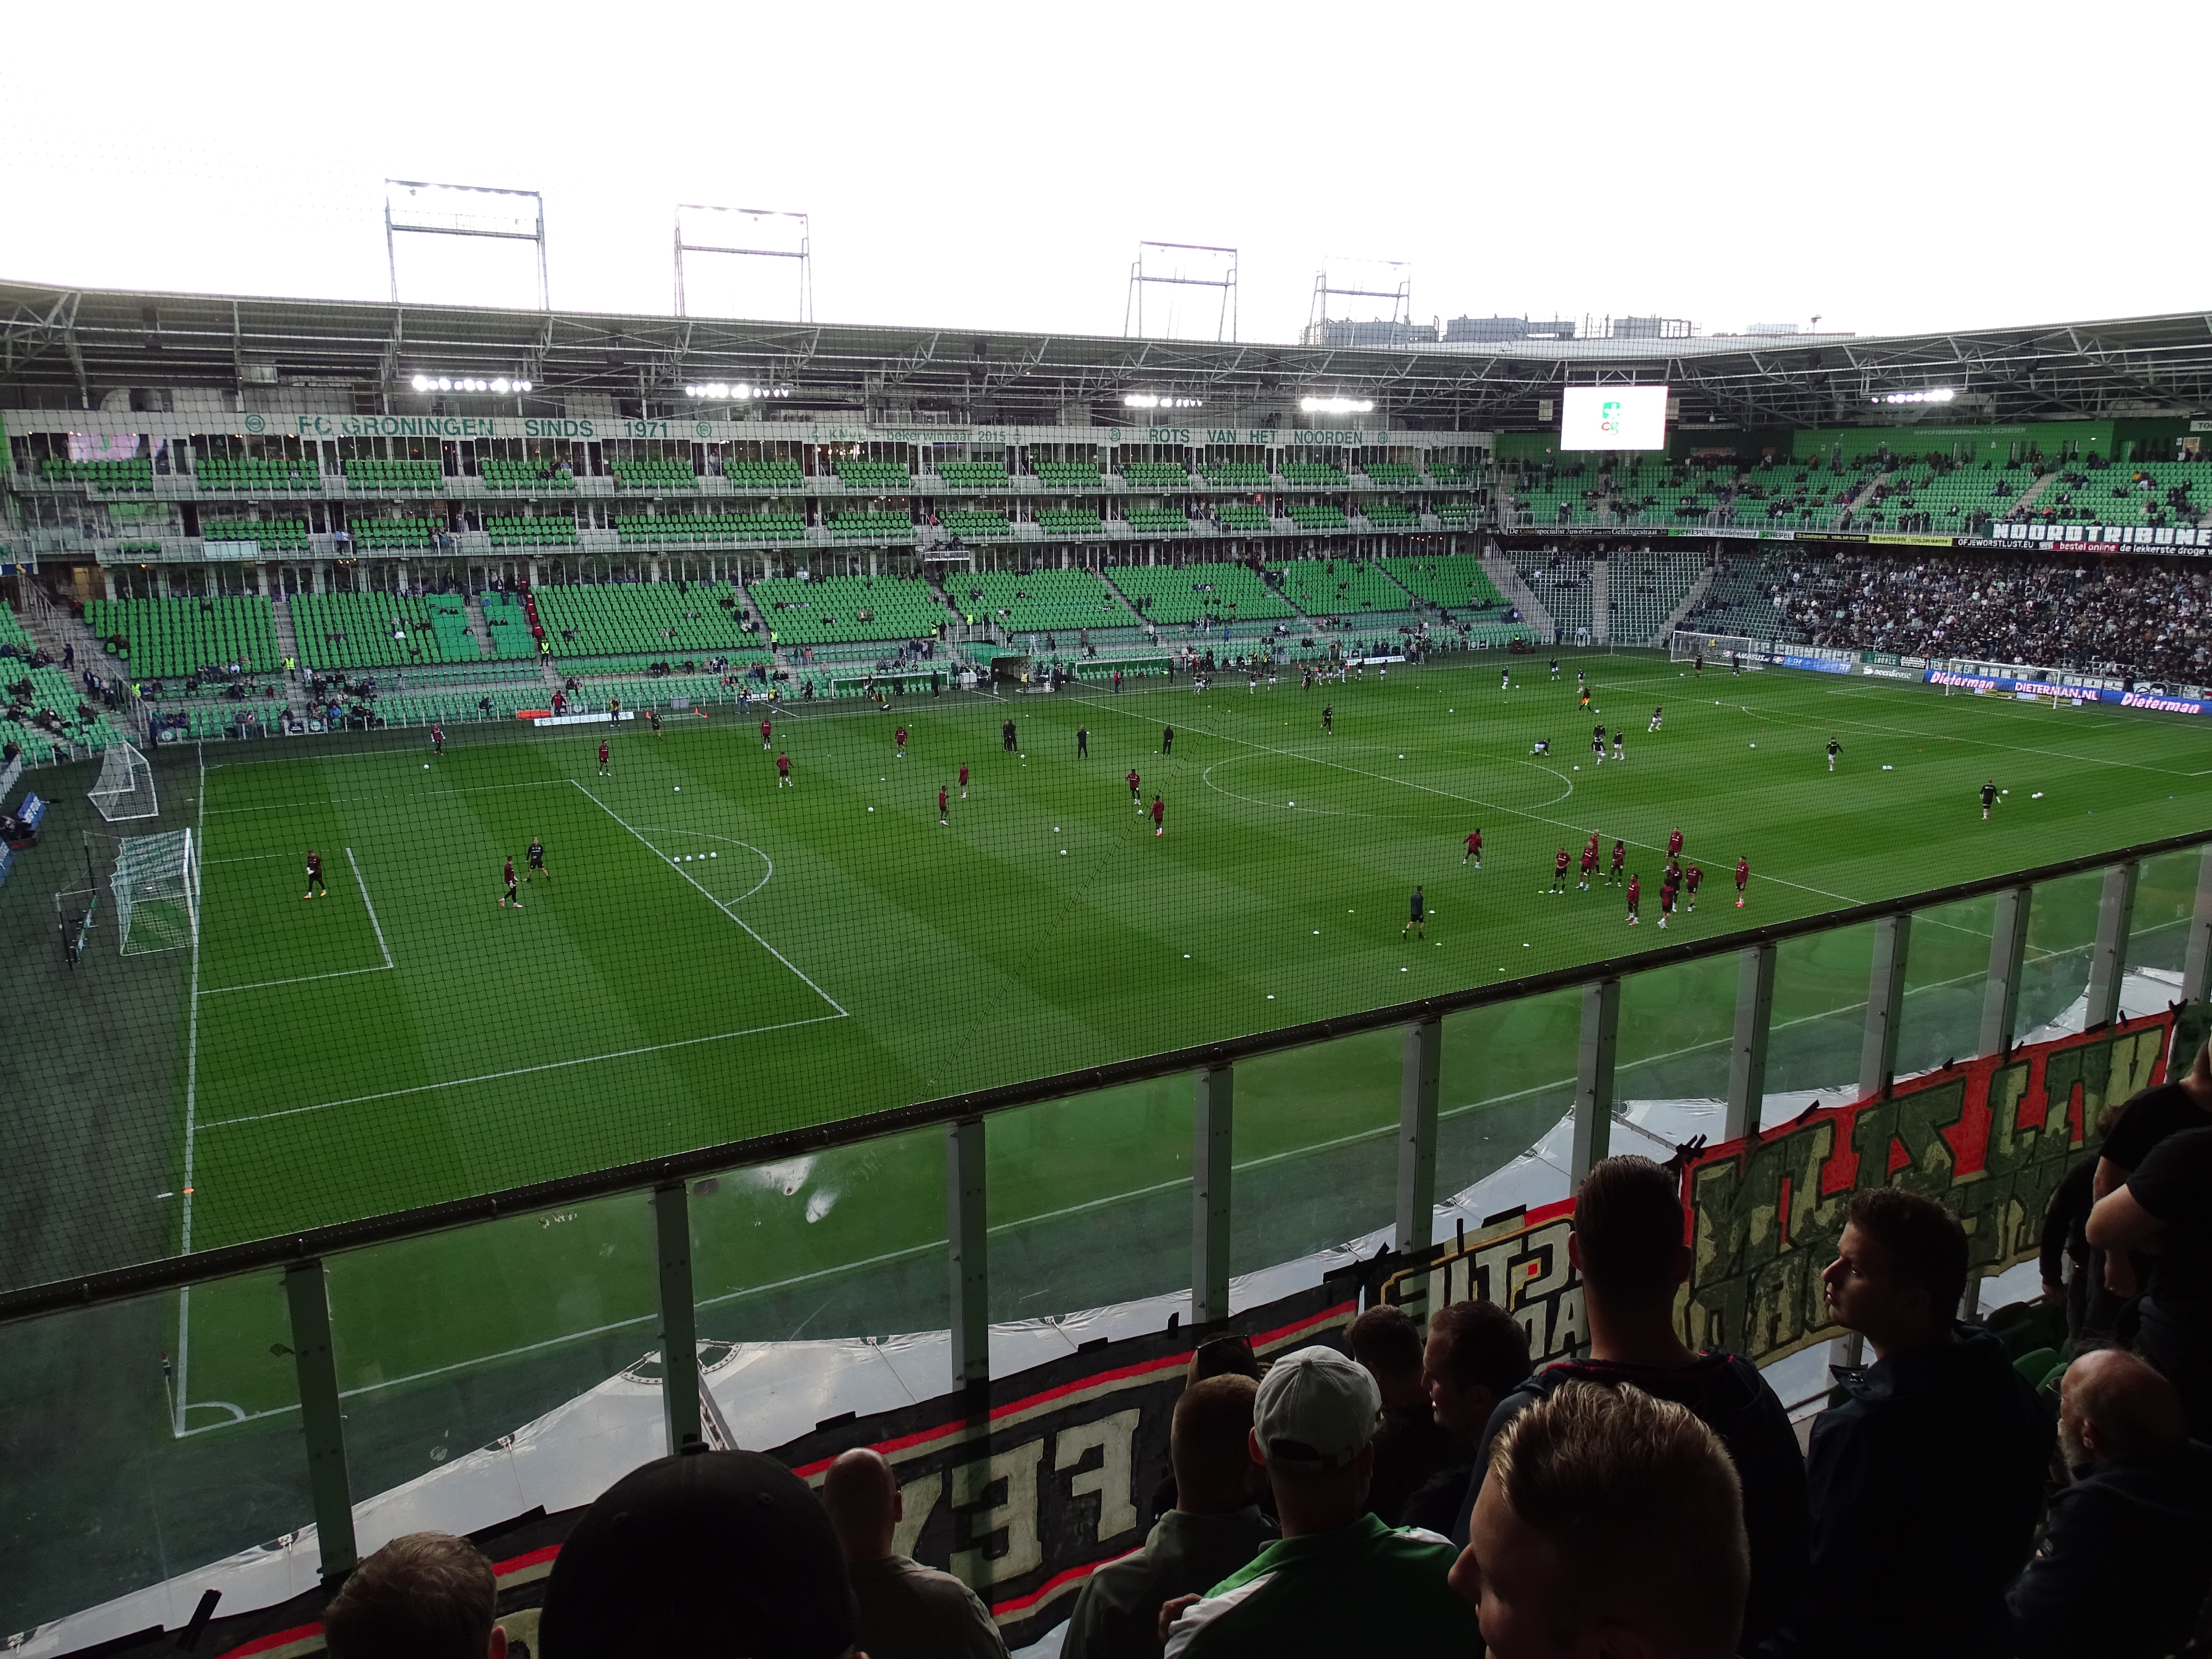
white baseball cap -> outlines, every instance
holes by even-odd
[[[1335,1349],[1313,1345],[1275,1360],[1260,1382],[1255,1406],[1255,1432],[1268,1462],[1294,1468],[1332,1470],[1343,1468],[1371,1440],[1382,1407],[1377,1385],[1364,1368]]]

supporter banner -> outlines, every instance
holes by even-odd
[[[2212,549],[2212,529],[2189,526],[2111,526],[2073,523],[1996,523],[1988,526],[1988,541],[1973,543],[1978,545],[1994,544],[2011,550],[2197,554]]]
[[[1688,1146],[1679,1155],[1693,1267],[1676,1306],[1682,1337],[1692,1346],[1731,1349],[1763,1365],[1838,1334],[1827,1322],[1820,1273],[1833,1260],[1850,1196],[1859,1189],[1893,1184],[1924,1193],[1949,1206],[1967,1228],[1973,1272],[1988,1276],[2038,1255],[2041,1222],[2057,1184],[2076,1158],[2098,1143],[2095,1124],[2104,1107],[2164,1079],[2169,1055],[2192,1056],[2212,1028],[2212,1007],[2198,1004],[1942,1068],[1899,1084],[1888,1094],[1844,1107],[1811,1109],[1784,1127],[1716,1146]],[[1565,1356],[1587,1335],[1581,1290],[1565,1249],[1574,1206],[1570,1199],[1528,1212],[1509,1212],[1441,1244],[1384,1280],[1382,1299],[1422,1310],[1474,1295],[1498,1303],[1523,1324],[1538,1362]]]
[[[1143,1544],[1155,1492],[1169,1475],[1169,1420],[1182,1385],[1194,1338],[1214,1333],[1171,1330],[1100,1346],[990,1383],[988,1410],[970,1410],[958,1394],[867,1417],[829,1424],[770,1453],[817,1486],[839,1451],[872,1445],[894,1465],[904,1504],[895,1548],[963,1578],[989,1603],[1010,1650],[1031,1643],[1066,1617],[1083,1581],[1093,1570]],[[1341,1332],[1359,1310],[1357,1268],[1312,1289],[1239,1315],[1231,1323],[1263,1358],[1320,1341],[1342,1348]]]
[[[2011,694],[2027,696],[2057,696],[2084,702],[2093,701],[2124,708],[2201,716],[2212,710],[2212,703],[2197,696],[2165,695],[2150,688],[2127,689],[2066,683],[2059,679],[1958,672],[1950,670],[1930,668],[1920,677],[1928,684],[1966,690],[1980,694]]]
[[[1850,674],[1851,668],[1850,662],[1824,657],[1806,656],[1781,652],[1771,659],[1781,665],[1813,672],[1837,674]]]

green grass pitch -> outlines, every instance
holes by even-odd
[[[1326,686],[1175,688],[787,706],[775,718],[795,787],[779,790],[756,728],[727,712],[618,729],[606,777],[593,754],[604,729],[455,731],[442,758],[411,732],[316,747],[210,746],[202,772],[165,757],[163,824],[198,823],[204,857],[197,996],[185,954],[122,961],[118,994],[173,1005],[172,1047],[136,1057],[162,1098],[125,1136],[160,1146],[161,1194],[90,1194],[88,1204],[152,1206],[170,1249],[222,1244],[1465,987],[2201,828],[2212,748],[2197,723],[1777,671],[1735,678],[1644,657],[1569,656],[1556,684],[1540,659],[1414,671]],[[554,1405],[651,1347],[653,1242],[647,1204],[632,1196],[333,1259],[332,1310],[361,1492],[390,1485]],[[732,1340],[923,1330],[944,1319],[942,1139],[921,1134],[708,1183],[693,1203],[702,1334]],[[990,1127],[994,1316],[1052,1315],[1187,1285],[1189,1085],[1180,1079],[1010,1113]],[[1285,1260],[1388,1221],[1400,1040],[1387,1031],[1238,1067],[1237,1270]],[[1515,1157],[1563,1109],[1573,1065],[1574,998],[1565,995],[1447,1021],[1441,1193]],[[293,1394],[281,1285],[264,1275],[164,1299],[187,1430],[219,1437],[283,1425]],[[1724,960],[1631,980],[1623,1001],[1624,1094],[1718,1093],[1735,975]],[[1771,1088],[1845,1082],[1853,1074],[1869,946],[1848,934],[1784,951]],[[1921,919],[1904,1047],[1919,1065],[1970,1049],[1989,935],[1986,903]],[[2030,1013],[2044,1018],[2078,993],[2096,909],[2093,877],[2039,895]],[[1555,848],[1625,838],[1645,896],[1633,930],[1617,890],[1548,894]],[[2194,857],[2147,870],[2136,922],[2138,961],[2177,941]],[[1676,826],[1707,878],[1696,910],[1656,929],[1662,847]],[[501,908],[501,867],[536,835],[551,871]],[[1591,725],[1626,729],[1626,760],[1592,764]],[[1164,836],[1131,803],[1130,769],[1166,804]],[[302,858],[321,853],[331,896],[303,901]],[[1425,940],[1401,937],[1415,883],[1430,907]],[[1984,823],[1975,792],[1989,778],[2009,792]],[[1740,912],[1729,873],[1741,854],[1753,872]],[[1482,829],[1484,867],[1462,866],[1462,837]],[[1597,711],[1577,710],[1576,668],[1590,673]]]

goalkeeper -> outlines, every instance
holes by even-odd
[[[328,896],[320,856],[315,850],[309,849],[306,856],[307,891],[303,896],[303,899],[312,899],[319,896]]]

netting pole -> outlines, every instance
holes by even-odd
[[[658,1253],[657,1290],[664,1414],[667,1450],[672,1455],[701,1437],[701,1389],[697,1352],[687,1191],[683,1181],[657,1185],[653,1194]]]
[[[1234,1083],[1233,1068],[1226,1066],[1203,1069],[1195,1073],[1192,1192],[1192,1324],[1201,1328],[1228,1318],[1231,1226]]]
[[[2185,957],[2184,1000],[2192,1001],[2201,1000],[2206,995],[2208,975],[2212,974],[2212,846],[2206,847],[2202,856],[2196,896]]]
[[[1426,1249],[1433,1240],[1441,1041],[1441,1020],[1431,1018],[1408,1024],[1404,1030],[1396,1195],[1395,1249],[1408,1254]]]
[[[1620,980],[1610,977],[1583,987],[1572,1129],[1571,1182],[1577,1188],[1592,1167],[1609,1154],[1611,1118],[1614,1103]]]
[[[985,1125],[979,1117],[947,1125],[946,1158],[951,1387],[955,1392],[988,1383],[990,1376]]]
[[[1881,917],[1874,925],[1874,947],[1858,1079],[1858,1098],[1868,1100],[1887,1091],[1893,1076],[1911,927],[1910,914]]]
[[[1978,1051],[1982,1056],[2007,1053],[2014,1040],[2033,889],[2023,887],[2006,890],[1997,896]]]
[[[358,1561],[343,1437],[343,1420],[331,1331],[324,1264],[319,1257],[288,1265],[285,1278],[293,1352],[307,1460],[313,1513],[317,1528],[322,1581],[331,1588],[354,1570]]]
[[[1740,1140],[1757,1129],[1764,1096],[1778,947],[1771,942],[1747,947],[1740,955],[1739,981],[1723,1139]]]
[[[2138,861],[2128,860],[2106,870],[2100,898],[2099,925],[2088,982],[2085,1030],[2112,1023],[2118,1016],[2124,975],[2126,949],[2140,869]]]

